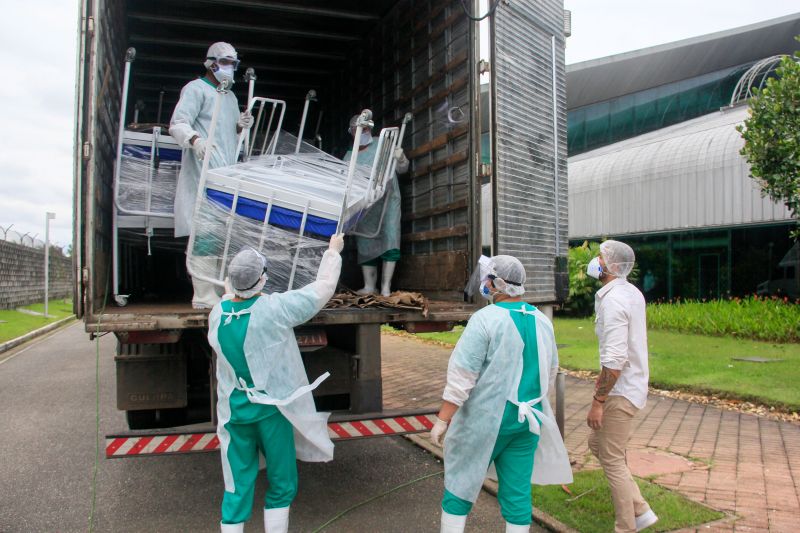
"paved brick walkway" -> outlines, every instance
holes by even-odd
[[[656,476],[655,482],[738,518],[698,528],[698,532],[770,532],[791,533],[800,532],[800,426],[673,399],[651,395],[645,408],[637,416],[629,449],[637,450],[637,457],[653,452],[674,454],[691,459],[691,468]],[[384,408],[389,409],[412,408],[438,408],[450,349],[403,337],[383,335]],[[565,430],[567,447],[577,467],[596,467],[587,445],[589,430],[585,422],[594,386],[589,382],[568,377]]]

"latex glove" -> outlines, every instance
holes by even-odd
[[[332,250],[338,253],[341,253],[344,247],[344,236],[342,233],[338,233],[331,236],[329,246],[329,250]]]
[[[198,160],[204,160],[207,146],[207,141],[201,137],[197,137],[193,143],[191,147],[195,154]]]
[[[436,421],[430,433],[431,437],[431,442],[437,446],[443,447],[443,443],[444,437],[449,427],[449,423],[442,420],[436,417]]]
[[[253,126],[254,122],[254,118],[249,111],[245,111],[240,114],[237,124],[238,128],[242,130],[249,129]]]
[[[402,148],[396,148],[394,151],[394,157],[397,161],[397,165],[402,165],[408,162],[407,158]]]

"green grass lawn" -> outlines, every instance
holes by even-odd
[[[651,385],[658,388],[686,390],[754,401],[792,410],[800,410],[800,344],[781,344],[751,341],[727,337],[704,336],[650,329],[648,333]],[[554,323],[557,341],[562,347],[558,350],[561,367],[576,370],[598,370],[597,340],[594,331],[594,322],[589,319],[557,318]],[[743,357],[757,357],[783,359],[779,362],[759,363],[736,361],[732,359]]]
[[[569,495],[559,486],[533,486],[532,499],[534,506],[556,518],[565,524],[583,533],[603,533],[614,530],[614,512],[607,482],[601,470],[590,470],[576,473],[573,482],[569,487],[573,494]],[[644,530],[649,532],[674,530],[705,523],[723,518],[723,514],[687,499],[681,495],[644,480],[637,479],[642,494],[660,520],[652,527]]]
[[[650,364],[650,384],[657,388],[695,392],[745,400],[794,411],[800,410],[800,343],[784,344],[752,341],[730,337],[708,336],[651,329],[648,333]],[[590,319],[557,318],[554,323],[561,367],[574,370],[598,370],[597,339],[594,332],[594,322]],[[464,328],[458,327],[451,332],[419,334],[419,338],[454,345]],[[759,363],[732,360],[743,357],[757,357],[783,359],[779,362]]]
[[[0,342],[5,342],[35,330],[53,322],[72,315],[72,304],[71,299],[50,300],[48,308],[48,313],[51,317],[46,318],[42,316],[35,316],[22,313],[15,310],[0,310]],[[37,312],[43,313],[44,309],[44,303],[39,303],[24,307]]]

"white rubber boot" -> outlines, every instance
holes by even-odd
[[[221,291],[212,283],[192,277],[193,292],[192,305],[194,309],[210,309],[221,300]],[[193,266],[202,275],[213,276],[218,266],[218,261],[216,257],[211,257],[195,256]]]
[[[264,509],[264,517],[265,533],[288,533],[288,528],[290,507],[282,507],[284,508]]]
[[[530,525],[520,525],[512,524],[506,521],[506,526],[505,533],[529,533],[530,529]]]
[[[443,510],[441,517],[441,526],[440,533],[462,533],[464,530],[467,517],[468,516],[454,515],[448,513]]]
[[[221,529],[221,533],[243,533],[244,529],[244,523],[232,524],[226,524],[220,523]]]
[[[384,261],[383,264],[381,284],[382,285],[381,292],[381,296],[387,297],[391,295],[391,283],[394,272],[396,266],[396,262],[392,261]]]
[[[376,266],[367,266],[365,265],[361,267],[364,280],[364,287],[356,292],[357,294],[364,295],[376,293],[377,280],[378,276],[378,270]]]

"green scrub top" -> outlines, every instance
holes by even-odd
[[[238,318],[234,317],[228,325],[224,325],[225,319],[221,320],[218,330],[218,340],[224,356],[234,370],[238,382],[239,377],[244,379],[249,388],[254,386],[244,352],[244,346],[250,315],[246,313]],[[250,423],[264,419],[277,413],[278,409],[274,406],[251,403],[244,391],[235,388],[230,395],[231,423]],[[240,302],[225,300],[221,302],[222,312],[240,311],[249,308],[256,302],[258,297],[254,297]]]
[[[510,315],[524,343],[523,358],[523,369],[517,395],[517,401],[529,401],[539,397],[541,393],[540,374],[538,352],[538,345],[536,333],[536,320],[534,316],[517,312],[510,311]],[[528,423],[525,419],[522,423],[518,421],[518,406],[507,400],[500,428],[500,434],[506,434],[529,431]],[[536,308],[527,303],[517,302],[500,302],[493,304],[508,310],[519,309],[523,305],[528,312],[534,312]]]

